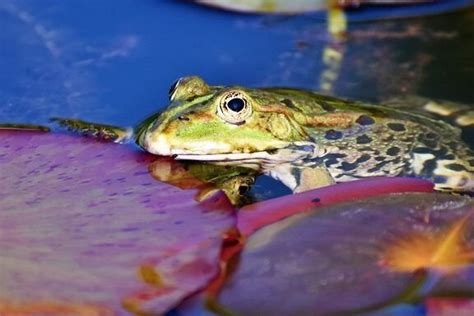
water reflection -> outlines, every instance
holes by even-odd
[[[259,172],[256,170],[235,166],[222,166],[205,163],[195,162],[179,162],[168,159],[157,159],[150,164],[149,168],[150,172],[155,179],[183,189],[197,189],[196,200],[201,201],[216,193],[219,190],[223,190],[233,205],[241,206],[253,202],[255,198],[248,194],[252,187]]]

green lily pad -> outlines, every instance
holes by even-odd
[[[224,286],[218,300],[227,311],[243,315],[324,315],[336,313],[350,313],[374,310],[394,303],[408,301],[432,293],[448,295],[460,291],[474,293],[474,258],[470,257],[474,248],[474,218],[470,214],[474,208],[474,203],[470,198],[431,193],[408,193],[387,195],[364,200],[351,204],[346,203],[318,209],[313,212],[293,216],[259,230],[250,236],[242,252],[235,272]],[[431,240],[460,221],[464,224],[461,229],[456,230],[459,238],[441,236],[453,244],[447,244],[449,249],[444,249],[441,244],[430,257],[426,266],[418,264],[424,262],[423,251],[429,249]],[[427,242],[420,245],[419,236],[427,237]],[[453,243],[459,241],[462,245]]]

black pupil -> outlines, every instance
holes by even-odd
[[[243,100],[240,98],[234,98],[230,100],[229,100],[227,104],[227,107],[231,110],[235,112],[239,112],[244,108],[245,104],[244,100]]]

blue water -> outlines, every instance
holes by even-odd
[[[19,1],[0,2],[0,28],[9,32],[1,35],[0,71],[0,114],[3,120],[27,121],[41,122],[51,116],[73,116],[123,125],[134,124],[147,115],[167,105],[167,95],[170,84],[179,77],[188,74],[199,74],[212,83],[259,85],[275,70],[279,54],[292,48],[291,35],[273,31],[257,26],[259,18],[222,13],[175,1],[136,0],[108,1]],[[26,22],[24,15],[30,16]]]

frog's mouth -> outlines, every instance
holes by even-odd
[[[190,160],[195,161],[218,162],[227,162],[231,163],[246,162],[267,162],[286,161],[289,159],[276,154],[276,151],[259,151],[261,152],[245,153],[237,153],[215,154],[175,154],[171,156],[177,160]]]
[[[198,161],[226,166],[237,166],[257,170],[271,170],[277,165],[278,165],[307,158],[308,153],[288,151],[284,149],[278,149],[280,150],[263,151],[248,153],[211,154],[175,154],[171,156],[177,160]]]
[[[320,154],[318,146],[311,142],[297,142],[287,143],[285,147],[251,152],[229,152],[231,148],[226,148],[226,143],[220,146],[216,143],[212,143],[212,149],[206,147],[204,143],[196,149],[193,150],[171,146],[164,135],[160,135],[152,140],[150,137],[145,137],[145,141],[143,145],[144,149],[151,153],[163,156],[170,156],[177,160],[199,161],[232,165],[241,164],[264,165],[281,163],[299,160],[310,157],[313,157]]]

